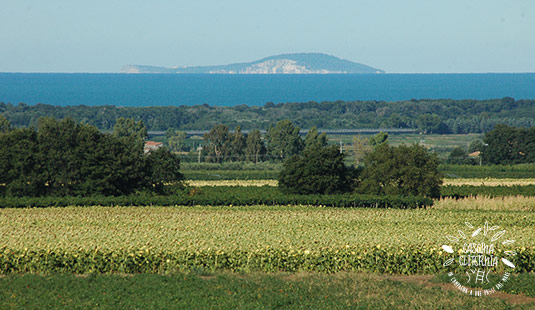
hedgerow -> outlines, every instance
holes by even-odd
[[[144,193],[124,196],[66,197],[0,197],[0,207],[18,208],[23,207],[53,207],[76,206],[90,206],[94,205],[107,206],[149,206],[153,205],[168,206],[183,205],[187,206],[200,205],[214,205],[218,206],[233,205],[309,205],[333,207],[393,208],[405,209],[432,207],[433,201],[428,198],[408,196],[382,196],[347,194],[337,195],[294,195],[281,193],[277,188],[268,186],[258,187],[241,187],[219,186],[217,187],[200,187],[188,188],[178,194],[165,196]]]

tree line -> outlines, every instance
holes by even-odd
[[[535,163],[535,127],[525,128],[518,128],[509,126],[502,124],[494,126],[494,129],[486,133],[482,140],[473,141],[467,149],[460,147],[455,148],[450,154],[448,159],[448,163],[455,164],[480,164],[505,165]],[[476,156],[469,157],[470,152]]]
[[[296,126],[289,120],[282,120],[268,127],[265,137],[263,138],[259,130],[255,129],[247,134],[243,133],[238,125],[232,133],[226,125],[220,124],[215,125],[209,132],[204,135],[205,144],[202,151],[204,161],[210,162],[221,163],[225,161],[245,161],[256,162],[268,160],[283,161],[288,158],[301,152],[306,148],[316,145],[323,146],[327,146],[327,137],[325,133],[319,134],[317,128],[313,127],[307,134],[304,141],[299,134],[300,128]]]
[[[10,196],[80,196],[103,195],[125,195],[141,191],[164,193],[168,189],[167,184],[174,183],[179,187],[184,176],[179,172],[180,164],[179,157],[165,148],[144,154],[143,147],[146,130],[141,122],[123,118],[116,121],[113,133],[103,133],[91,125],[77,123],[71,119],[56,120],[52,118],[41,118],[36,127],[22,128],[12,128],[8,121],[0,115],[0,194]]]
[[[239,126],[242,130],[259,129],[267,129],[272,124],[284,119],[289,119],[302,128],[343,129],[368,128],[408,128],[417,129],[423,133],[432,133],[445,134],[484,133],[490,131],[496,124],[504,124],[517,127],[530,127],[535,125],[535,100],[517,100],[507,97],[502,99],[482,100],[413,100],[393,102],[377,101],[352,101],[285,103],[267,103],[263,106],[255,106],[239,105],[231,107],[223,107],[204,105],[189,106],[149,107],[83,106],[68,106],[64,107],[41,104],[36,105],[0,103],[0,112],[16,127],[36,126],[39,118],[45,116],[60,119],[69,117],[78,122],[94,125],[101,130],[112,130],[117,118],[130,118],[143,121],[149,131],[163,131],[173,128],[177,130],[205,130],[221,122],[232,128]]]

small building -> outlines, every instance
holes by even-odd
[[[469,153],[468,156],[471,157],[478,157],[482,154],[481,153],[480,151],[474,151],[476,152]]]
[[[145,141],[144,148],[144,153],[148,153],[154,150],[156,150],[164,146],[162,142],[149,141]]]

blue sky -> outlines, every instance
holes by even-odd
[[[136,0],[94,0],[90,1],[68,0],[2,0],[0,14],[0,72],[118,72],[124,64],[140,64],[166,66],[199,65],[211,65],[250,61],[276,54],[296,52],[321,52],[386,70],[391,73],[508,72],[535,72],[535,0],[450,0],[446,1],[424,0],[354,0],[350,1],[282,0],[263,1],[245,0],[208,1]]]

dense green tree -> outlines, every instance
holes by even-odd
[[[289,158],[283,163],[283,167],[279,176],[279,187],[284,193],[307,194],[330,194],[347,192],[352,190],[353,183],[350,168],[346,167],[344,163],[344,154],[341,154],[336,146],[325,147],[317,146],[313,146],[305,149],[300,155],[295,155]]]
[[[431,153],[421,146],[416,144],[411,146],[401,145],[397,147],[391,147],[386,144],[381,144],[366,156],[364,168],[361,177],[360,192],[375,194],[414,195],[433,197],[438,197],[440,194],[441,176],[438,170],[439,161],[435,154]]]
[[[314,125],[308,132],[305,138],[304,142],[305,148],[318,147],[323,147],[327,146],[327,141],[328,141],[326,133],[319,134],[317,129]]]
[[[0,114],[0,134],[3,133],[5,133],[11,130],[11,125],[9,121],[4,115]]]
[[[178,171],[179,163],[178,157],[165,149],[154,155],[145,156],[137,141],[123,137],[117,137],[100,132],[96,127],[84,124],[77,124],[72,119],[57,120],[43,117],[38,123],[38,128],[16,129],[0,135],[0,142],[3,146],[0,150],[0,189],[5,195],[22,196],[36,196],[49,195],[54,196],[77,195],[85,196],[92,195],[123,195],[146,189],[160,191],[165,182],[179,181],[181,176]]]
[[[263,160],[266,153],[266,149],[262,140],[260,131],[256,129],[257,130],[253,130],[248,134],[246,142],[246,159],[252,162],[257,163],[262,160]]]
[[[167,189],[171,188],[164,185],[169,184],[179,184],[185,178],[180,172],[180,158],[165,148],[160,148],[149,153],[146,158],[148,171],[147,175],[149,179],[149,185],[152,186],[154,191],[161,194],[167,194],[166,188]]]
[[[267,104],[262,107],[255,106],[213,107],[207,105],[185,106],[147,107],[83,106],[54,106],[43,104],[32,105],[22,104],[8,104],[0,103],[0,113],[6,117],[14,127],[37,126],[36,120],[43,115],[60,119],[71,117],[77,122],[82,122],[94,125],[102,130],[112,130],[117,118],[126,117],[142,121],[150,131],[164,131],[172,127],[181,130],[206,130],[216,123],[240,125],[242,129],[267,129],[269,125],[284,119],[290,119],[302,128],[310,128],[314,126],[331,129],[378,128],[384,127],[409,128],[431,131],[418,120],[421,115],[437,115],[440,122],[430,124],[439,125],[443,122],[441,132],[449,128],[455,133],[483,133],[492,130],[495,125],[502,124],[518,127],[530,127],[535,125],[533,114],[535,107],[535,100],[515,100],[510,98],[486,100],[452,100],[448,99],[434,100],[429,99],[392,102],[381,101],[317,102]]]
[[[436,134],[450,134],[451,132],[450,128],[445,123],[441,121],[441,119],[438,115],[434,114],[422,114],[418,116],[418,128],[425,134],[435,133]]]
[[[299,135],[300,128],[295,126],[290,120],[283,120],[278,122],[275,126],[270,126],[267,131],[266,137],[267,143],[267,149],[270,156],[275,159],[283,160],[292,156],[300,153],[304,147],[303,141]]]
[[[468,148],[468,152],[470,153],[478,151],[480,151],[480,152],[484,150],[485,146],[483,142],[480,140],[478,139],[471,142]]]
[[[240,126],[236,126],[235,130],[230,136],[230,152],[229,156],[231,161],[245,161],[245,156],[247,136],[242,133]]]
[[[141,120],[137,121],[132,118],[127,118],[121,117],[117,119],[113,128],[113,136],[120,138],[126,138],[139,144],[142,145],[144,140],[147,138],[147,129],[144,124]]]
[[[474,162],[468,155],[468,154],[464,148],[460,147],[455,147],[449,155],[447,161],[448,164],[457,164],[461,165],[468,164],[473,164]]]
[[[505,125],[497,125],[494,129],[486,134],[484,138],[486,145],[482,154],[483,158],[483,162],[494,164],[508,164],[531,163],[535,162],[535,126],[527,129],[510,127]]]

